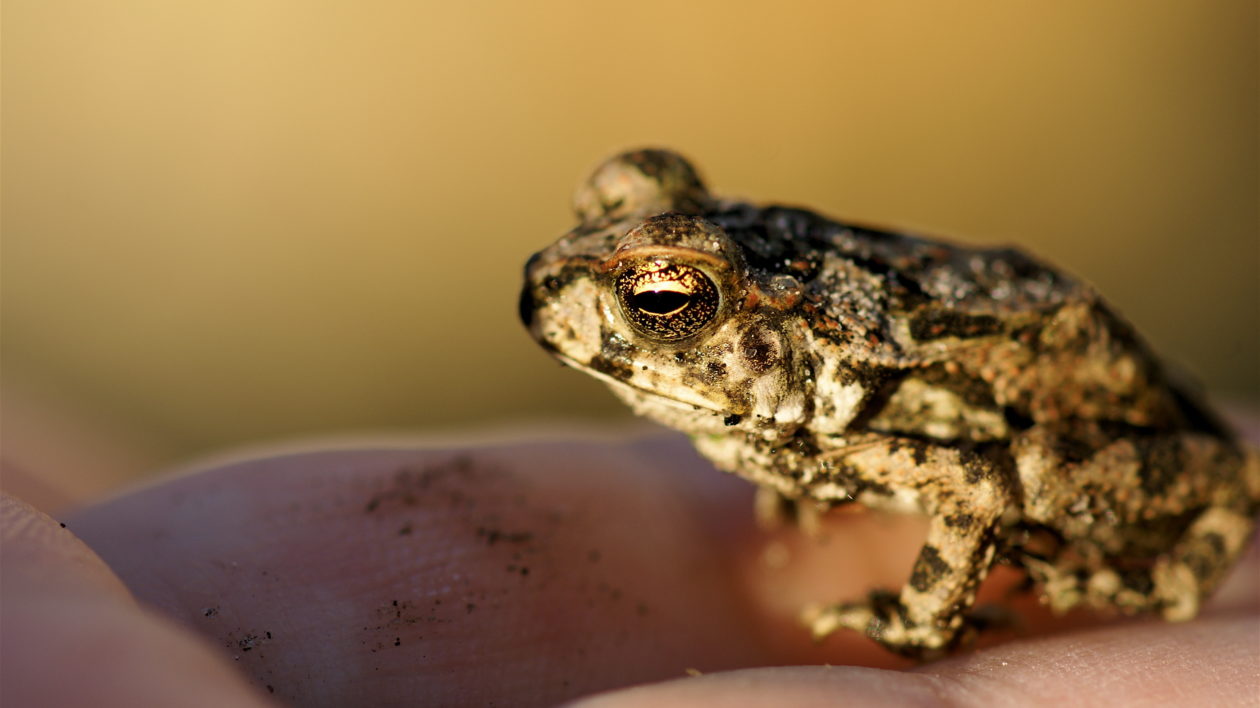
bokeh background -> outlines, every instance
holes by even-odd
[[[514,316],[524,258],[570,227],[570,190],[600,158],[627,146],[670,145],[691,156],[720,193],[813,206],[834,215],[986,243],[1017,243],[1093,281],[1168,355],[1221,396],[1253,401],[1260,393],[1260,288],[1257,5],[1253,0],[1002,2],[772,2],[422,2],[5,0],[2,19],[3,439],[7,470],[71,496],[94,495],[176,461],[238,445],[273,439],[371,430],[455,431],[546,420],[613,419],[626,415],[597,382],[558,367],[528,340]]]

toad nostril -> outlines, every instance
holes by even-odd
[[[535,306],[534,299],[531,290],[530,284],[527,282],[523,287],[518,304],[518,311],[521,321],[526,327],[530,327],[532,323]]]

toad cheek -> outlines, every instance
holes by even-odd
[[[600,354],[602,329],[599,308],[594,304],[599,302],[599,289],[587,279],[581,278],[541,293],[536,289],[526,288],[528,294],[523,294],[522,299],[529,298],[530,333],[538,343],[565,363],[580,369],[588,369],[588,363]]]

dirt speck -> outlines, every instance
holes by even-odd
[[[502,541],[507,543],[520,544],[527,543],[534,539],[534,534],[528,531],[514,532],[509,532],[494,528],[488,528],[483,526],[476,529],[477,536],[483,540],[487,545],[492,546]]]
[[[433,487],[440,482],[453,479],[471,485],[483,483],[482,477],[501,475],[500,471],[476,467],[471,459],[465,456],[459,456],[447,461],[427,465],[419,469],[404,467],[398,469],[390,480],[388,486],[372,495],[364,505],[365,513],[373,513],[388,505],[411,507],[419,505],[421,500],[430,496]],[[446,489],[438,496],[445,498],[453,507],[473,506],[476,500],[458,489]]]

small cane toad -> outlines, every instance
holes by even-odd
[[[819,638],[841,628],[859,630],[895,652],[919,658],[935,657],[969,639],[980,623],[973,607],[976,589],[996,561],[1022,568],[1057,612],[1082,604],[1128,612],[1155,611],[1171,621],[1191,618],[1246,544],[1260,503],[1260,463],[1188,389],[1173,381],[1139,336],[1087,285],[1016,250],[974,248],[838,222],[806,210],[725,200],[710,194],[688,161],[669,151],[640,149],[605,161],[575,193],[578,226],[528,261],[520,315],[537,341],[562,362],[601,379],[637,412],[690,434],[698,450],[717,465],[755,482],[770,498],[826,507],[851,503],[925,513],[930,529],[904,588],[814,609],[807,620]]]

